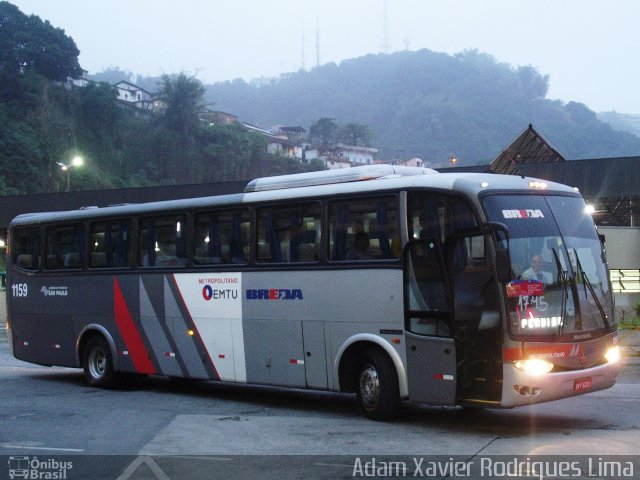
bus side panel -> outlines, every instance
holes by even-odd
[[[13,339],[13,353],[16,358],[24,361],[38,363],[36,344],[36,326],[38,315],[26,313],[12,312],[12,339],[9,339],[10,343]]]
[[[325,329],[326,323],[322,322],[303,321],[303,342],[305,358],[306,383],[307,387],[311,388],[328,389],[327,351],[326,346]]]
[[[302,323],[298,320],[261,320],[251,319],[244,323],[246,350],[248,359],[247,366],[247,381],[251,383],[302,387],[306,386],[304,355],[302,344]]]
[[[117,327],[126,356],[131,359],[129,371],[179,377],[205,379],[220,379],[191,315],[175,276],[158,273],[150,273],[142,275],[119,276],[115,281],[115,313]],[[191,273],[179,277],[194,277]]]
[[[334,364],[338,351],[349,338],[360,333],[370,333],[382,337],[403,336],[402,271],[398,269],[335,270],[246,272],[242,279],[244,293],[242,315],[245,334],[247,382],[303,386],[313,388],[338,388],[338,379],[334,377]],[[402,359],[406,359],[405,347],[403,343],[394,346]]]
[[[148,361],[152,362],[156,359],[150,359],[148,346],[144,342],[143,331],[139,322],[140,314],[140,288],[138,275],[120,275],[116,276],[107,276],[108,280],[111,284],[109,289],[111,306],[109,310],[111,316],[106,326],[108,331],[112,333],[117,348],[118,366],[119,371],[131,373],[140,373],[142,368],[134,350],[136,348],[131,342],[130,338],[139,338],[142,342],[144,353]]]
[[[16,358],[40,364],[74,367],[78,366],[76,359],[76,336],[86,322],[88,311],[92,315],[103,310],[106,305],[109,316],[108,302],[105,303],[104,291],[98,282],[95,289],[88,290],[84,279],[78,277],[44,276],[39,277],[24,275],[17,271],[12,274],[12,285],[17,287],[11,288],[12,298],[10,303],[14,343]]]
[[[157,275],[143,275],[139,277],[139,315],[140,333],[141,337],[146,339],[148,353],[155,361],[158,372],[171,377],[179,377],[188,376],[188,370],[180,353],[177,349],[173,334],[173,318],[167,318],[165,310],[165,276]]]
[[[247,380],[245,366],[245,350],[242,319],[242,275],[236,272],[203,272],[179,274],[167,276],[165,287],[165,309],[174,321],[174,339],[191,377],[197,378],[204,368],[210,379],[243,382]]]
[[[42,357],[42,361],[52,365],[69,366],[76,366],[75,339],[73,315],[67,314],[50,313],[41,315],[38,320],[36,326],[36,349]]]
[[[200,379],[217,379],[208,354],[205,347],[195,334],[194,324],[173,276],[164,276],[164,301],[165,313],[173,341],[173,345],[179,355],[179,360],[183,362],[186,371],[184,377]]]

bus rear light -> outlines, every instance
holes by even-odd
[[[522,360],[514,362],[514,367],[530,375],[535,375],[533,376],[542,375],[548,373],[553,369],[553,364],[544,360],[538,359],[529,359],[527,360]]]
[[[620,347],[618,346],[613,346],[606,351],[605,357],[608,363],[616,363],[619,361],[620,357]]]

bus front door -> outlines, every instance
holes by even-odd
[[[450,275],[450,286],[453,302],[453,327],[457,350],[458,390],[458,400],[467,403],[486,402],[495,403],[500,401],[502,390],[502,374],[501,347],[502,331],[500,327],[498,284],[486,248],[491,238],[481,233],[472,234],[452,235],[447,244],[447,270]]]
[[[412,401],[446,405],[455,404],[457,379],[456,368],[456,347],[452,332],[450,304],[445,276],[444,261],[439,241],[427,239],[412,241],[406,245],[404,253],[404,282],[405,334],[407,349],[407,368],[409,396]]]

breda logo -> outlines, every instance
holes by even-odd
[[[509,210],[502,210],[503,217],[506,219],[517,219],[540,218],[544,218],[544,215],[540,209],[529,209],[519,210],[511,209]]]
[[[246,289],[246,298],[250,300],[303,300],[303,297],[301,289]]]

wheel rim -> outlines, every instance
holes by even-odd
[[[88,362],[89,371],[92,377],[97,379],[102,377],[104,375],[106,368],[106,364],[107,362],[105,353],[103,349],[98,347],[94,347],[91,351],[89,355]]]
[[[377,403],[380,393],[380,382],[377,370],[372,365],[368,364],[361,370],[359,382],[359,389],[362,401],[367,408],[371,408]]]

